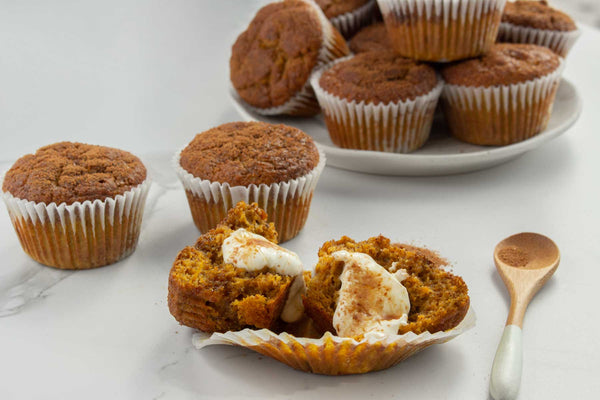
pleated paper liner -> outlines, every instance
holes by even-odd
[[[362,28],[370,24],[373,20],[377,5],[376,4],[376,0],[370,0],[365,4],[354,10],[353,11],[336,16],[330,19],[330,21],[335,28],[347,39],[352,36]]]
[[[581,30],[567,31],[563,31],[547,30],[518,26],[510,23],[502,22],[499,29],[498,36],[498,42],[523,43],[540,45],[548,48],[560,56],[566,57],[573,46],[581,34]]]
[[[444,343],[473,328],[476,319],[474,311],[470,308],[465,317],[458,326],[450,330],[433,334],[426,332],[418,335],[411,332],[401,335],[394,335],[379,339],[370,338],[357,341],[351,338],[341,338],[328,333],[317,339],[294,336],[285,332],[278,334],[266,329],[256,330],[246,329],[242,331],[210,334],[199,332],[193,335],[193,345],[198,349],[211,345],[224,344],[244,347],[270,357],[298,370],[308,372],[327,375],[344,375],[365,373],[389,368],[431,345]]]
[[[319,84],[322,73],[337,63],[350,59],[351,56],[337,60],[318,70],[311,78],[311,82],[323,111],[326,124],[331,140],[335,145],[343,148],[401,153],[408,153],[421,147],[429,137],[435,111],[443,86],[441,79],[436,86],[429,92],[414,99],[385,104],[376,104],[365,102],[348,101],[324,90]]]
[[[147,180],[124,194],[102,200],[76,202],[70,205],[50,203],[48,205],[14,197],[8,192],[4,192],[2,196],[8,209],[9,215],[24,251],[36,261],[42,264],[62,269],[89,269],[114,263],[129,255],[135,250],[139,237],[145,202],[151,181]]]
[[[318,56],[315,69],[335,59],[348,55],[349,51],[345,40],[341,34],[335,29],[331,23],[325,16],[319,6],[311,0],[302,0],[311,6],[318,17],[323,35],[323,43]],[[265,115],[279,115],[310,116],[318,114],[320,109],[308,79],[303,88],[285,103],[277,107],[265,108],[259,108],[248,105],[248,107],[258,114]]]
[[[248,203],[256,202],[259,206],[267,212],[270,222],[274,223],[279,236],[279,241],[283,242],[291,239],[297,235],[304,225],[307,219],[314,190],[326,163],[325,153],[319,149],[319,161],[316,167],[304,176],[284,182],[267,185],[231,186],[227,183],[214,182],[196,177],[191,174],[180,165],[180,157],[181,151],[177,152],[173,160],[173,166],[184,187],[194,222],[200,231],[204,233],[213,228],[226,217],[227,211],[241,201]]]
[[[502,14],[506,0],[377,0],[383,16],[390,40],[395,49],[400,55],[414,59],[424,61],[447,62],[477,56],[486,52],[495,43]]]
[[[443,107],[448,125],[453,136],[463,141],[478,145],[506,145],[522,141],[534,136],[545,129],[549,120],[564,66],[564,60],[554,72],[545,76],[522,83],[509,85],[490,87],[469,87],[457,85],[446,84],[442,96]]]

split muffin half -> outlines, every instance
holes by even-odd
[[[195,245],[187,247],[180,251],[170,272],[168,302],[170,312],[181,324],[208,332],[237,331],[246,328],[266,328],[274,330],[284,322],[295,322],[303,315],[301,294],[304,289],[303,268],[297,254],[277,246],[277,233],[273,224],[267,222],[267,214],[254,203],[250,205],[240,202],[217,227],[200,236]]]
[[[385,237],[380,236],[357,242],[347,237],[326,242],[319,251],[319,259],[303,300],[306,313],[322,331],[328,331],[338,335],[359,338],[369,334],[396,334],[446,331],[458,325],[466,315],[469,307],[468,289],[463,280],[442,268],[443,260],[424,250],[408,246],[394,245]]]

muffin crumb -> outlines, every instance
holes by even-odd
[[[277,233],[273,224],[267,222],[267,214],[254,203],[250,205],[241,202],[228,212],[227,218],[215,228],[200,236],[194,246],[187,247],[180,251],[170,272],[168,302],[170,312],[181,324],[208,332],[221,332],[242,330],[247,327],[277,329],[282,323],[279,318],[288,296],[294,277],[278,274],[266,267],[256,271],[249,271],[224,262],[222,251],[223,242],[237,229],[242,228],[259,235],[272,243],[277,244]]]
[[[322,331],[335,332],[332,322],[337,303],[337,298],[341,285],[340,277],[345,263],[335,260],[331,255],[337,251],[342,250],[367,254],[388,271],[400,268],[406,270],[409,276],[401,282],[409,293],[410,309],[408,316],[408,324],[400,327],[398,333],[414,332],[418,334],[427,331],[431,333],[448,330],[459,324],[467,313],[470,304],[467,286],[461,278],[450,273],[435,264],[441,259],[430,260],[426,257],[427,251],[416,252],[391,244],[390,240],[382,236],[370,238],[365,241],[357,242],[345,236],[338,240],[326,242],[319,251],[319,260],[308,286],[304,301],[306,312]]]

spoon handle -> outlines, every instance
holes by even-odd
[[[490,393],[495,400],[508,400],[516,398],[520,384],[522,369],[522,329],[516,325],[506,325],[496,353],[492,367],[490,382]]]

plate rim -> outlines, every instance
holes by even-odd
[[[581,95],[576,86],[568,78],[562,77],[559,88],[566,87],[573,92],[575,103],[573,113],[566,118],[557,126],[549,130],[544,131],[526,140],[505,146],[478,146],[482,150],[462,153],[438,154],[390,153],[367,150],[345,149],[322,143],[317,140],[314,141],[328,156],[337,157],[351,156],[355,159],[370,159],[376,157],[383,161],[404,162],[413,162],[417,160],[435,163],[441,161],[451,162],[460,160],[466,163],[482,157],[489,161],[505,159],[509,160],[530,151],[559,136],[571,128],[580,117],[583,107]],[[259,121],[247,109],[233,87],[229,83],[229,95],[237,112],[245,121]],[[352,169],[327,163],[337,168],[347,169],[360,172],[368,172],[358,169]],[[395,173],[401,175],[409,171],[403,171],[399,168]],[[486,168],[486,165],[479,168],[469,168],[470,171]],[[264,116],[268,118],[277,118],[277,116]],[[437,175],[432,173],[427,175]]]

